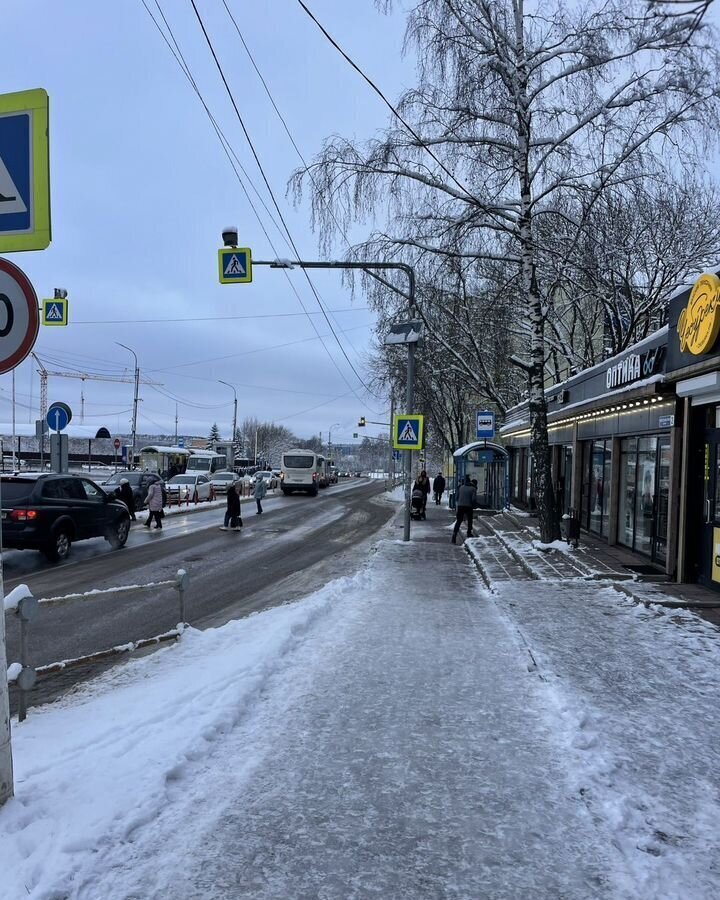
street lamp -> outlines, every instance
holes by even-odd
[[[334,423],[329,427],[328,434],[328,456],[332,459],[332,429],[335,427],[341,427],[341,423]]]
[[[219,380],[220,383],[231,388],[234,394],[234,408],[231,441],[233,448],[233,466],[234,464],[234,447],[237,429],[237,392],[233,385],[223,380]]]
[[[135,459],[136,441],[137,414],[138,406],[139,382],[139,370],[137,354],[129,347],[120,342],[114,341],[117,345],[127,350],[133,354],[135,367],[134,370],[134,397],[133,406],[131,447],[131,457],[128,468],[133,469]]]

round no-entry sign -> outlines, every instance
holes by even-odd
[[[117,451],[121,446],[121,442],[119,438],[115,438],[113,443],[114,447]]]
[[[28,278],[17,266],[4,259],[0,259],[0,374],[8,372],[15,368],[27,357],[35,343],[39,329],[39,316],[37,295]]]

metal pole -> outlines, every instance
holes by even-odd
[[[411,318],[415,313],[415,275],[413,267],[403,263],[397,263],[370,261],[315,261],[274,259],[276,260],[254,260],[252,265],[291,269],[296,266],[305,269],[365,269],[371,274],[373,270],[394,270],[406,272],[408,280],[408,291],[407,296]],[[412,456],[412,451],[405,451],[406,493],[404,532],[404,541],[410,541],[410,515]],[[413,415],[414,395],[414,362],[415,347],[414,343],[408,343],[408,350],[406,407],[408,414]],[[385,284],[390,288],[397,291],[394,285],[379,278]]]
[[[393,436],[393,427],[395,411],[395,406],[394,393],[391,393],[390,422],[388,448],[388,468],[389,490],[393,490],[394,486],[394,459]]]
[[[28,634],[28,622],[22,619],[20,621],[20,638],[21,644],[20,657],[20,661],[23,668],[29,665]],[[20,690],[18,697],[18,722],[24,721],[27,715],[27,695],[25,690]]]
[[[410,521],[412,474],[412,450],[405,450],[405,473],[406,479],[405,490],[404,541],[410,541]],[[415,343],[408,343],[406,402],[406,413],[412,416],[414,401]]]
[[[16,401],[15,392],[15,368],[12,371],[12,468],[14,472],[17,468],[16,461],[16,449],[15,445],[16,431],[16,410],[15,405]]]
[[[128,468],[132,470],[135,458],[136,441],[137,416],[139,396],[139,383],[140,373],[137,355],[133,349],[119,342],[114,342],[133,354],[135,366],[134,371],[134,396],[133,405],[131,449],[131,458]]]
[[[235,387],[231,384],[223,380],[219,380],[220,383],[231,388],[234,394],[234,407],[231,439],[231,443],[234,447],[235,436],[237,428],[237,395]],[[233,466],[234,464],[234,449],[233,451]]]
[[[0,807],[14,795],[11,741],[9,695],[9,688],[6,675],[7,667],[5,628],[4,597],[2,574],[2,558],[0,555],[0,599],[3,603],[3,607],[0,611]]]

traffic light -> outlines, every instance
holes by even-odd
[[[366,421],[365,417],[361,417],[359,420],[358,425],[360,427],[365,427],[366,423]]]

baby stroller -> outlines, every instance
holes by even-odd
[[[425,494],[421,489],[416,487],[412,490],[411,499],[411,518],[416,521],[423,520],[426,518],[424,510]]]

